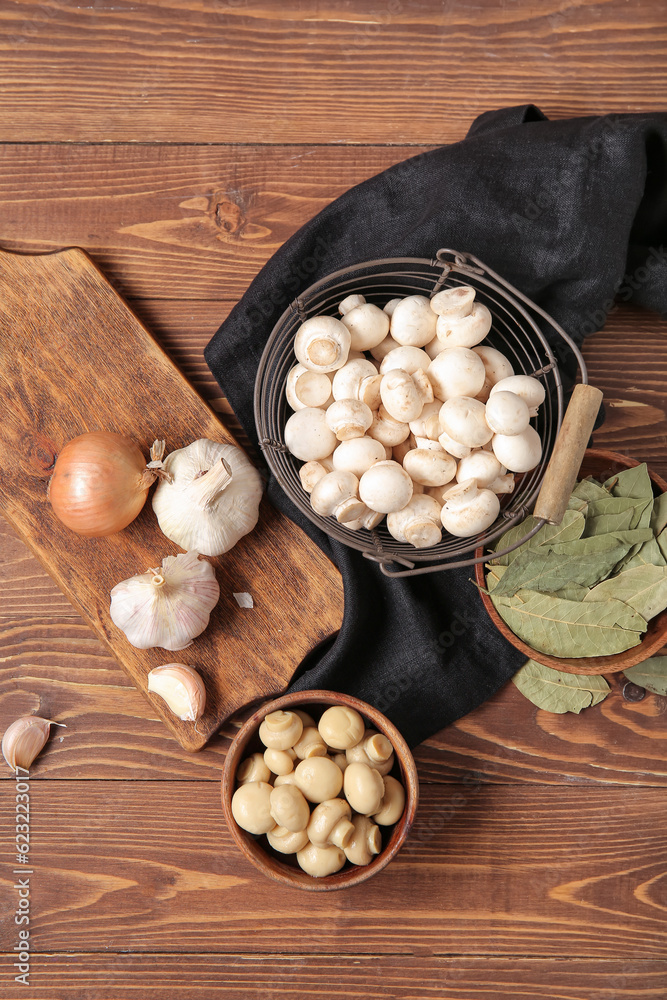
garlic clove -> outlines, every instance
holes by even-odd
[[[203,715],[206,702],[206,692],[203,680],[195,669],[183,663],[170,663],[153,668],[148,675],[148,691],[159,695],[166,703],[172,712],[184,721],[195,721]]]
[[[10,725],[3,736],[1,747],[3,757],[12,770],[16,773],[17,767],[27,771],[45,745],[48,739],[52,722],[37,716],[28,716],[20,718]]]

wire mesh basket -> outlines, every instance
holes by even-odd
[[[549,325],[558,345],[560,339],[576,356],[584,385],[587,381],[586,367],[579,349],[566,332],[542,309],[471,254],[441,248],[433,259],[397,258],[370,261],[340,270],[313,284],[286,309],[274,327],[261,358],[255,384],[254,407],[258,438],[269,468],[294,504],[325,533],[379,563],[387,576],[405,576],[474,564],[485,557],[474,557],[474,550],[480,546],[488,547],[510,527],[530,513],[537,496],[563,419],[563,388],[557,360],[549,341],[534,319],[539,316]],[[444,534],[439,545],[420,549],[393,539],[384,522],[372,530],[353,530],[331,518],[316,514],[297,474],[302,463],[289,453],[284,441],[284,426],[291,412],[285,396],[286,377],[296,362],[293,347],[295,335],[302,322],[315,315],[338,315],[338,303],[349,294],[358,293],[381,308],[392,298],[418,294],[431,298],[443,288],[466,284],[475,287],[477,300],[488,306],[494,322],[484,342],[504,353],[516,372],[530,375],[542,381],[547,394],[536,418],[531,421],[542,439],[542,458],[535,468],[519,477],[514,492],[504,498],[498,518],[486,531],[467,539]],[[543,525],[543,520],[511,548],[523,543]]]

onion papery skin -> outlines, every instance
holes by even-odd
[[[131,523],[138,515],[145,504],[151,479],[147,483],[144,475],[146,460],[138,445],[127,437],[111,432],[90,432],[70,440],[59,453],[49,485],[49,499],[55,514],[64,525],[79,534],[89,537],[103,537],[117,533]]]

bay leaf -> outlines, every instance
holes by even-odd
[[[585,518],[581,512],[567,510],[560,525],[545,524],[535,536],[522,546],[506,555],[492,561],[492,565],[508,565],[527,549],[558,541],[576,540],[581,536],[585,526]],[[519,539],[529,531],[539,522],[531,515],[510,529],[500,538],[495,547],[496,552],[501,550]]]
[[[620,572],[639,566],[645,566],[649,565],[660,566],[667,566],[667,561],[656,538],[652,538],[640,545],[636,545],[632,547],[625,558],[618,565],[615,571]]]
[[[490,593],[494,590],[502,576],[504,574],[508,567],[503,565],[495,565],[488,568],[488,571],[486,575],[486,583],[487,589]]]
[[[525,697],[540,709],[556,714],[564,714],[568,712],[579,714],[583,709],[599,703],[607,697],[611,689],[608,683],[601,676],[587,676],[565,673],[529,659],[512,678],[513,682]]]
[[[654,498],[654,505],[650,525],[655,535],[660,534],[667,525],[667,493],[664,493]]]
[[[648,565],[628,569],[616,576],[606,579],[590,590],[583,600],[593,602],[605,601],[610,598],[624,602],[648,621],[667,607],[667,566],[663,567]]]
[[[639,528],[622,531],[616,531],[609,533],[620,542],[630,547],[637,543],[641,543],[649,541],[654,537],[650,527]]]
[[[586,526],[583,533],[584,537],[607,533],[615,531],[626,530],[649,525],[652,507],[652,500],[608,496],[604,499],[589,502],[586,518]]]
[[[585,516],[588,506],[588,502],[584,499],[577,498],[573,493],[568,501],[567,510],[574,510],[580,512]]]
[[[512,561],[494,591],[499,596],[511,596],[521,589],[553,592],[573,583],[588,587],[593,586],[608,575],[627,549],[612,536],[605,535],[558,544],[529,548]]]
[[[628,497],[649,500],[653,500],[653,490],[646,463],[642,463],[638,466],[623,471],[609,478],[603,485],[614,497]]]
[[[623,671],[627,679],[649,691],[667,697],[667,656],[663,655],[651,658]]]
[[[592,478],[588,478],[583,480],[576,484],[571,496],[589,502],[609,497],[609,492]]]
[[[611,600],[604,602],[576,602],[559,599],[530,590],[522,590],[512,597],[499,596],[495,591],[491,598],[499,614],[513,632],[535,649],[550,655],[575,658],[590,656],[612,655],[638,645],[647,626],[644,619],[622,602]]]
[[[590,588],[574,583],[570,583],[557,591],[553,592],[553,596],[562,598],[567,600],[578,601],[584,600],[586,596],[590,591]]]

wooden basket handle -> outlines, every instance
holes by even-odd
[[[534,516],[553,524],[561,524],[599,409],[603,395],[600,390],[590,385],[579,384],[574,389],[548,465],[534,511]]]

